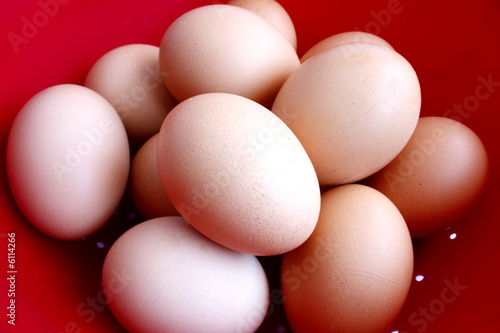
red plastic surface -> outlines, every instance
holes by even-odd
[[[426,239],[415,241],[415,277],[408,299],[399,317],[388,332],[410,333],[473,332],[500,332],[500,244],[498,240],[500,215],[498,208],[499,158],[497,147],[500,137],[500,2],[496,0],[459,1],[402,0],[338,1],[283,1],[282,5],[286,8],[296,25],[300,55],[321,39],[335,33],[351,30],[360,30],[378,34],[394,46],[414,67],[421,81],[423,99],[422,114],[454,117],[473,129],[484,142],[490,156],[491,172],[488,186],[482,199],[471,213],[451,228]],[[5,173],[5,148],[9,129],[17,112],[29,98],[44,88],[61,83],[82,83],[89,68],[102,54],[118,46],[131,43],[146,43],[158,45],[165,30],[174,19],[187,10],[214,1],[192,0],[150,0],[134,1],[23,0],[4,2],[0,11],[0,151],[1,156],[0,173],[0,332],[93,332],[124,332],[105,304],[100,286],[100,272],[103,259],[112,242],[125,230],[141,220],[135,213],[126,198],[119,211],[102,231],[84,241],[68,242],[51,239],[34,229],[22,216],[11,197]],[[281,299],[275,292],[271,301],[272,307],[260,332],[290,332],[281,308]],[[280,258],[263,258],[262,262],[269,271],[272,290],[277,290],[277,271]],[[8,273],[8,233],[15,233],[15,273]],[[15,300],[15,326],[8,323],[9,302]],[[11,274],[15,276],[15,297],[9,295]]]

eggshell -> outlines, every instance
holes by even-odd
[[[211,332],[215,333],[254,332],[262,322],[266,314],[269,303],[269,289],[266,275],[261,265],[255,256],[232,251],[211,241],[199,233],[180,217],[160,217],[139,224],[125,232],[111,247],[105,259],[102,272],[103,292],[114,315],[130,333],[183,332]]]
[[[434,232],[449,226],[455,222],[472,208],[479,198],[486,184],[488,173],[488,158],[486,150],[479,137],[465,125],[452,119],[441,117],[422,117],[419,121],[415,131],[407,146],[403,150],[391,163],[371,177],[366,180],[367,184],[377,189],[389,197],[401,211],[408,225],[412,237],[416,238],[428,236]]]
[[[269,106],[285,80],[300,64],[297,54],[286,38],[273,26],[262,17],[248,10],[236,6],[226,5],[209,5],[196,8],[183,14],[170,25],[163,37],[160,47],[160,67],[166,85],[175,97],[180,101],[202,93],[222,92],[240,95]]]
[[[301,144],[288,127],[270,111],[259,104],[241,96],[222,93],[210,93],[196,96],[177,105],[166,118],[160,131],[158,146],[158,167],[165,191],[180,214],[201,233],[222,245],[237,251],[259,255],[274,255],[286,252],[298,246],[308,238],[317,223],[320,203],[320,192],[317,178],[310,160]]]
[[[347,43],[372,43],[387,47],[391,49],[394,49],[387,41],[380,37],[376,35],[370,33],[359,31],[348,31],[346,32],[339,33],[331,36],[322,40],[309,49],[300,59],[301,63],[305,62],[305,61],[313,56],[334,46]]]
[[[73,240],[88,236],[102,227],[112,215],[123,195],[128,180],[130,160],[129,147],[125,129],[115,110],[105,99],[90,89],[78,85],[64,84],[48,88],[33,96],[23,107],[18,114],[10,131],[6,155],[8,177],[12,192],[19,207],[29,221],[41,231],[54,238]]]
[[[157,145],[159,134],[155,134],[138,150],[133,159],[131,164],[130,179],[130,192],[134,205],[141,215],[147,219],[150,219],[163,216],[170,216],[179,215],[167,196],[163,188],[158,169],[157,156]]]
[[[93,65],[86,78],[85,85],[103,96],[114,106],[123,122],[131,143],[140,145],[152,136],[158,132],[166,115],[177,103],[164,84],[159,68],[159,47],[145,44],[128,44],[111,50],[98,59]]]
[[[377,44],[365,43],[349,43],[338,45],[318,54],[302,64],[286,81],[276,98],[272,110],[277,115],[290,127],[302,143],[313,163],[321,185],[336,185],[356,182],[376,172],[386,165],[404,148],[416,126],[420,111],[421,99],[419,82],[416,73],[408,61],[395,51]]]
[[[292,20],[286,10],[281,4],[274,0],[233,0],[228,2],[229,5],[232,5],[247,9],[259,15],[265,19],[278,29],[287,39],[296,51],[297,47],[297,38],[295,28]]]
[[[294,333],[309,332],[343,332],[358,333],[385,332],[397,316],[407,296],[411,282],[413,267],[413,252],[411,238],[403,217],[391,201],[381,193],[367,186],[355,184],[349,184],[336,187],[322,194],[321,211],[317,227],[309,239],[297,249],[283,255],[281,271],[281,284],[286,314]]]

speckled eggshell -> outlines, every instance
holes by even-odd
[[[271,110],[282,119],[292,130],[302,143],[313,163],[321,185],[336,185],[356,182],[376,172],[389,163],[404,148],[416,126],[420,112],[421,101],[420,86],[416,73],[406,59],[392,49],[371,43],[349,43],[335,46],[311,58],[300,66],[289,78],[282,87]]]
[[[145,44],[128,44],[108,51],[94,63],[86,78],[85,85],[105,97],[114,107],[120,116],[124,124],[131,143],[139,146],[152,136],[158,132],[167,113],[176,105],[177,101],[168,90],[163,81],[159,68],[159,46]]]
[[[296,51],[297,47],[297,38],[295,28],[292,20],[284,7],[278,2],[274,0],[230,0],[228,4],[247,9],[263,17],[280,31],[284,35],[294,48]]]
[[[299,141],[287,126],[269,110],[257,103],[241,96],[222,93],[210,93],[196,96],[180,103],[166,118],[160,131],[158,146],[158,167],[165,191],[180,214],[201,233],[222,245],[237,251],[258,255],[274,255],[284,253],[302,244],[313,231],[319,214],[320,196],[318,181],[311,162]]]
[[[372,43],[387,47],[393,50],[393,48],[387,41],[380,37],[376,35],[370,33],[359,31],[348,31],[333,35],[322,40],[309,49],[300,59],[301,63],[305,62],[305,61],[313,56],[334,46],[347,43]]]
[[[255,256],[232,251],[213,242],[199,233],[180,217],[161,217],[140,223],[127,231],[113,244],[106,256],[102,272],[102,288],[110,308],[117,319],[130,333],[187,332],[228,333],[238,332],[249,333],[256,331],[266,315],[269,302],[269,289],[266,275],[263,268]]]
[[[455,120],[442,117],[421,117],[416,129],[408,144],[400,154],[387,166],[365,181],[365,183],[379,190],[389,197],[401,211],[409,227],[412,237],[417,238],[428,236],[435,232],[451,225],[470,210],[479,199],[486,184],[488,173],[488,158],[486,150],[479,137],[467,126]]]
[[[131,197],[135,207],[144,218],[149,219],[158,217],[179,215],[175,208],[170,201],[165,192],[160,177],[158,170],[157,157],[157,145],[159,134],[155,134],[139,149],[132,160],[130,175],[130,189]]]
[[[79,85],[64,84],[51,87],[41,91],[30,99],[19,112],[12,126],[9,136],[6,159],[8,178],[14,197],[19,207],[28,220],[41,231],[48,235],[58,239],[73,240],[88,236],[101,228],[113,214],[123,196],[129,175],[130,157],[128,140],[124,127],[118,115],[110,103],[94,91]]]
[[[349,184],[336,187],[322,194],[321,212],[316,229],[308,240],[298,248],[283,255],[281,271],[281,285],[286,315],[294,333],[325,332],[374,333],[384,333],[396,318],[406,299],[411,282],[413,270],[413,249],[409,231],[401,214],[392,202],[381,193],[367,186],[355,184]]]
[[[196,8],[183,14],[172,23],[163,36],[160,47],[160,67],[166,86],[179,101],[204,93],[221,92],[236,94],[246,97],[269,107],[282,84],[293,71],[299,66],[300,62],[295,50],[285,37],[270,23],[260,16],[248,10],[236,6],[226,5],[209,5]]]

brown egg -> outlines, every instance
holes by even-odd
[[[318,181],[311,162],[299,141],[288,127],[268,109],[251,100],[237,95],[222,93],[211,93],[196,96],[182,102],[172,110],[165,120],[160,131],[158,146],[158,168],[165,191],[179,213],[195,228],[206,236],[220,244],[237,251],[258,255],[274,255],[284,253],[302,244],[312,232],[317,222],[320,205],[320,193]]]
[[[283,6],[275,0],[231,0],[228,4],[244,8],[253,12],[263,17],[280,31],[284,35],[294,48],[296,51],[297,47],[297,39],[294,25],[290,17]]]
[[[23,107],[18,114],[11,129],[7,146],[6,163],[9,182],[14,196],[22,212],[31,223],[41,231],[52,237],[67,240],[74,240],[89,236],[104,226],[116,209],[123,196],[129,175],[130,158],[128,141],[124,127],[114,108],[100,95],[86,87],[70,84],[63,84],[44,89],[31,98]]]
[[[235,332],[246,333],[255,332],[265,317],[269,302],[269,289],[266,275],[262,266],[255,256],[232,251],[209,240],[194,229],[183,218],[170,216],[149,220],[136,225],[120,236],[107,253],[102,270],[102,289],[111,310],[120,323],[131,333],[184,332],[229,333]]]
[[[488,158],[487,153],[480,139],[473,131],[463,124],[452,119],[441,117],[423,117],[419,121],[415,131],[407,146],[391,163],[371,177],[367,179],[366,183],[387,195],[396,205],[402,213],[408,225],[411,234],[414,238],[427,236],[434,232],[450,225],[470,210],[479,198],[486,183],[488,171]]]
[[[349,184],[333,188],[322,194],[321,211],[317,227],[309,239],[297,249],[283,255],[281,271],[281,284],[286,314],[294,333],[321,332],[379,333],[384,332],[397,316],[407,296],[411,282],[413,267],[413,251],[411,239],[405,222],[399,211],[389,199],[379,192],[369,187],[356,184]]]
[[[182,15],[169,26],[161,42],[160,51],[160,66],[165,83],[174,96],[180,101],[202,93],[219,92],[231,93],[246,97],[264,105],[270,105],[280,87],[286,79],[300,64],[297,54],[286,38],[274,27],[262,17],[248,10],[236,6],[226,5],[208,5],[196,8]]]
[[[155,134],[138,150],[131,163],[130,180],[130,191],[133,202],[136,208],[142,216],[148,219],[164,216],[168,216],[179,215],[167,196],[165,192],[158,172],[157,155],[157,145],[159,134]]]
[[[85,85],[103,96],[115,107],[125,126],[130,142],[139,146],[152,136],[157,133],[166,115],[177,103],[164,84],[159,69],[159,47],[145,44],[130,44],[113,49],[102,56],[91,68],[86,78]]]
[[[331,36],[322,40],[309,49],[300,59],[301,63],[305,62],[305,61],[313,56],[334,46],[347,43],[372,43],[387,47],[393,50],[393,47],[385,40],[373,34],[365,32],[359,31],[349,31],[347,32],[339,33]]]
[[[277,115],[289,126],[302,143],[313,163],[321,185],[335,185],[355,182],[376,172],[387,164],[404,148],[415,128],[420,112],[421,99],[419,82],[416,74],[409,62],[392,49],[371,43],[350,43],[338,45],[318,54],[302,64],[286,81],[276,98],[272,110]]]

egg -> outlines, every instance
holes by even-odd
[[[387,166],[366,180],[366,184],[375,188],[383,193],[393,201],[402,213],[414,238],[426,237],[437,231],[450,226],[469,211],[479,199],[487,181],[488,173],[488,156],[486,150],[479,137],[467,126],[455,120],[443,117],[421,117],[415,131],[408,144],[398,156]]]
[[[359,31],[348,31],[346,32],[338,33],[324,39],[317,43],[306,52],[300,59],[301,63],[305,62],[305,61],[313,56],[334,46],[347,43],[372,43],[387,47],[393,49],[393,48],[387,41],[380,37],[376,35],[370,33]]]
[[[102,56],[94,63],[87,75],[84,85],[102,95],[114,106],[123,122],[131,143],[139,146],[152,136],[157,133],[166,115],[177,103],[175,99],[165,86],[159,68],[159,47],[146,44],[128,44],[113,49]]]
[[[292,20],[283,6],[278,2],[274,0],[230,0],[228,4],[247,9],[261,16],[278,29],[287,39],[296,51],[297,48],[297,38],[295,28]]]
[[[130,157],[127,136],[123,125],[118,115],[110,103],[97,93],[82,86],[70,84],[62,84],[45,89],[33,96],[22,108],[15,119],[10,132],[7,146],[6,161],[9,183],[18,206],[28,220],[41,231],[52,237],[67,240],[74,240],[89,236],[104,226],[117,207],[124,193],[129,175]]]
[[[294,333],[311,332],[334,332],[367,333],[384,332],[395,319],[403,305],[408,293],[411,282],[413,269],[413,249],[409,231],[401,214],[393,203],[383,194],[367,186],[356,184],[348,184],[332,188],[321,195],[321,211],[317,226],[310,238],[302,245],[296,249],[283,255],[281,271],[281,284],[286,315]]]
[[[160,129],[158,145],[158,168],[164,189],[177,211],[195,228],[210,239],[233,250],[258,255],[277,255],[288,251],[300,245],[310,236],[317,222],[320,204],[320,193],[318,181],[312,164],[306,152],[292,131],[276,116],[260,104],[241,96],[224,93],[208,93],[193,97],[182,102],[169,113]]]
[[[330,186],[356,182],[376,172],[389,163],[404,147],[410,138],[416,126],[420,114],[421,96],[419,81],[413,68],[408,61],[394,50],[373,43],[349,43],[338,45],[318,54],[302,64],[286,81],[279,92],[271,110],[286,123],[302,143],[313,163],[321,185]]]
[[[208,5],[196,8],[183,14],[170,25],[163,36],[160,47],[160,67],[166,86],[179,101],[204,93],[219,92],[237,94],[253,100],[269,107],[285,79],[300,65],[298,56],[290,43],[273,25],[260,16],[248,10],[236,6],[226,5]]]
[[[182,217],[161,217],[140,223],[127,231],[112,245],[104,261],[102,272],[102,280],[103,292],[111,310],[120,323],[131,333],[184,332],[230,333],[235,332],[254,332],[264,320],[269,303],[269,288],[266,275],[261,265],[255,256],[232,251],[209,240],[194,229]]]
[[[132,159],[130,174],[130,189],[131,197],[135,207],[144,218],[149,219],[165,216],[179,215],[175,208],[170,201],[165,192],[159,175],[157,159],[157,145],[159,134],[156,134],[143,144]]]

